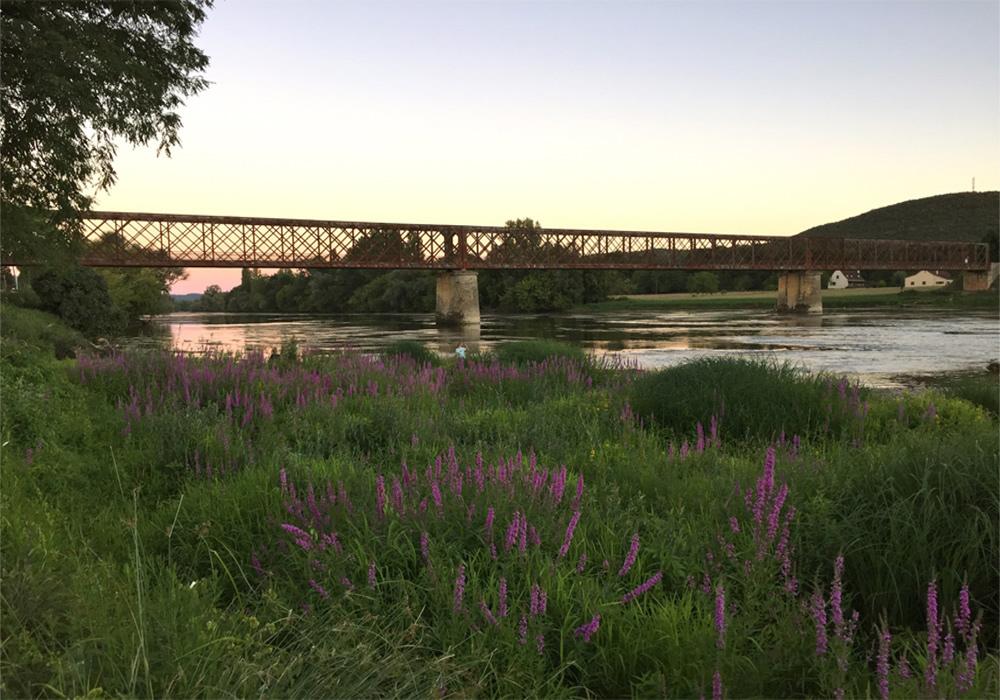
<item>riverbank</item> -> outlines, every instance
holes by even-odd
[[[24,310],[14,325],[3,308],[0,365],[3,391],[0,523],[4,532],[2,690],[11,696],[60,695],[345,697],[594,696],[767,696],[869,696],[883,680],[902,697],[925,694],[927,658],[932,658],[938,693],[995,696],[998,689],[997,462],[1000,451],[996,418],[958,395],[932,391],[890,394],[774,364],[726,359],[701,360],[658,372],[637,372],[556,343],[512,343],[462,362],[400,345],[380,357],[352,352],[299,356],[289,344],[278,357],[214,354],[196,358],[155,351],[54,358],[54,322]],[[926,612],[931,594],[953,641],[928,653]]]
[[[823,290],[822,297],[824,309],[836,309],[870,307],[986,309],[1000,308],[1000,297],[996,290],[976,293],[932,291],[906,291],[895,288],[874,288],[866,289]],[[776,291],[752,291],[748,292],[722,292],[711,294],[696,294],[684,293],[645,295],[627,295],[596,303],[580,306],[577,310],[590,312],[646,310],[693,310],[757,308],[774,308]]]

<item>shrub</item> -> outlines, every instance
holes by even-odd
[[[390,344],[384,349],[383,354],[388,357],[399,356],[409,357],[418,364],[430,364],[436,366],[440,364],[440,358],[432,351],[427,348],[420,342],[411,340],[399,340]]]
[[[862,397],[857,387],[849,388],[844,381],[835,387],[831,379],[802,373],[790,364],[772,361],[738,358],[703,358],[644,375],[634,381],[629,400],[635,413],[656,425],[676,432],[689,430],[697,422],[707,427],[714,416],[723,428],[724,435],[730,438],[771,440],[783,433],[802,436],[822,434],[829,430],[838,432],[853,424],[852,414],[859,406]]]
[[[64,269],[50,268],[33,280],[32,286],[39,297],[42,309],[57,315],[73,328],[91,337],[99,335],[119,332],[124,328],[126,320],[124,313],[114,306],[104,278],[95,271],[82,267],[72,267]]]
[[[523,364],[530,362],[540,362],[551,357],[560,357],[584,362],[586,355],[582,348],[554,340],[528,340],[504,342],[496,346],[495,353],[500,360],[505,363]]]

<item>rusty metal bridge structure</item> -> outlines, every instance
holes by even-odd
[[[988,247],[979,243],[789,237],[577,229],[516,229],[507,227],[384,223],[221,216],[89,211],[80,216],[80,228],[85,242],[81,264],[93,266],[304,268],[364,268],[458,270],[503,269],[645,269],[806,271],[840,269],[981,271],[989,268]],[[4,264],[31,264],[31,260],[4,260]]]

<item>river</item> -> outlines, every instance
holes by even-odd
[[[553,338],[581,345],[598,354],[617,354],[645,368],[658,368],[705,355],[733,354],[771,357],[791,361],[813,371],[827,371],[854,376],[873,386],[898,386],[909,376],[983,367],[1000,355],[1000,319],[995,311],[904,310],[871,308],[828,312],[816,317],[780,316],[765,310],[618,312],[537,316],[484,313],[481,327],[461,330],[436,328],[432,314],[369,314],[325,316],[273,314],[175,313],[155,318],[161,341],[183,351],[271,349],[292,338],[304,349],[327,351],[349,348],[374,352],[399,339],[416,340],[441,353],[451,353],[461,343],[471,350],[486,349],[501,341],[532,338]]]

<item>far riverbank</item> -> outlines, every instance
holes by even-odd
[[[824,309],[839,309],[878,306],[901,308],[925,308],[1000,309],[1000,296],[996,290],[970,293],[955,291],[915,291],[896,288],[864,288],[860,289],[823,290],[822,296]],[[676,293],[666,294],[626,295],[599,302],[578,307],[577,311],[623,311],[701,309],[760,309],[774,306],[776,295],[774,290],[767,291],[721,292],[709,294]]]

